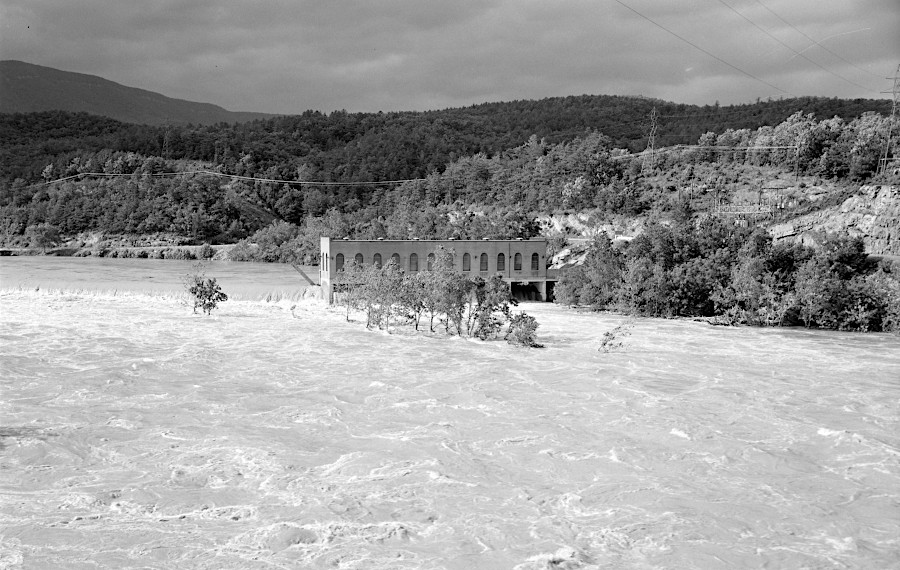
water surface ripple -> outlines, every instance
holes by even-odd
[[[373,332],[314,301],[228,301],[211,318],[193,314],[183,297],[6,290],[0,298],[0,567],[49,568],[636,568],[887,568],[900,566],[900,339],[887,335],[713,327],[685,321],[638,320],[622,352],[597,352],[602,335],[623,317],[581,313],[545,304],[522,305],[539,320],[543,350],[518,349],[499,343]]]

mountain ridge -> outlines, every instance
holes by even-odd
[[[1,60],[0,65],[0,113],[24,113],[59,110],[73,112],[83,112],[111,118],[128,123],[153,125],[237,123],[278,116],[265,113],[230,111],[213,104],[176,99],[148,90],[126,86],[98,76],[61,70],[16,60]]]

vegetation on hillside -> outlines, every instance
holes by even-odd
[[[58,111],[0,115],[0,180],[9,184],[18,177],[29,183],[39,180],[48,164],[56,175],[75,171],[102,172],[109,153],[130,152],[146,157],[202,162],[229,174],[279,179],[351,182],[419,178],[441,171],[456,159],[481,153],[492,156],[525,143],[532,135],[552,145],[594,132],[604,132],[613,147],[636,151],[646,148],[651,109],[656,108],[660,114],[656,145],[693,144],[703,133],[756,128],[779,123],[800,110],[820,120],[840,116],[847,122],[867,112],[890,113],[890,103],[884,100],[848,100],[806,97],[731,106],[696,106],[632,97],[582,95],[539,100],[492,103],[428,112],[352,113],[341,111],[326,114],[314,111],[239,124],[146,126],[127,124],[103,117]]]
[[[837,117],[820,121],[810,114],[796,113],[774,126],[703,133],[698,140],[699,146],[666,149],[648,170],[642,156],[632,157],[601,132],[592,132],[554,145],[533,135],[525,143],[493,154],[479,153],[458,158],[414,181],[379,187],[366,186],[334,187],[240,180],[206,174],[167,176],[172,172],[198,168],[194,163],[110,148],[80,153],[57,152],[55,161],[31,165],[46,180],[86,173],[109,175],[77,177],[63,182],[33,183],[19,177],[6,184],[0,202],[0,228],[7,242],[22,238],[30,227],[48,223],[64,235],[92,232],[147,234],[168,232],[198,242],[232,243],[246,238],[236,258],[290,261],[314,261],[319,234],[362,238],[529,237],[540,231],[534,221],[537,214],[566,210],[591,210],[598,216],[635,216],[670,211],[680,200],[675,190],[692,185],[706,188],[706,201],[729,201],[728,189],[755,169],[760,179],[764,170],[844,181],[866,181],[873,176],[888,133],[888,118],[870,112],[848,121]],[[18,132],[9,141],[31,140],[23,148],[47,148],[60,141],[80,141],[74,132],[60,126],[60,137],[39,143],[39,133],[55,132],[52,126],[65,123],[65,116],[45,116],[49,122],[43,132],[21,118],[7,120],[4,127]],[[254,254],[268,233],[281,233],[287,223],[291,252]],[[261,174],[255,153],[247,153],[238,162],[204,166],[241,175]],[[282,168],[296,159],[284,142],[285,162],[261,173],[301,181],[312,177],[307,162],[291,174]],[[115,125],[105,119],[91,129],[88,117],[80,116],[88,140],[104,141]],[[386,152],[402,152],[403,145],[390,145],[366,155],[368,161]],[[343,139],[334,132],[320,136],[322,146],[337,145]],[[381,174],[399,177],[408,171],[391,168]],[[15,144],[3,147],[5,152],[21,159]],[[418,164],[429,164],[420,150]],[[276,120],[253,124],[274,126]],[[280,131],[281,140],[294,139]],[[279,229],[263,229],[274,222]],[[11,124],[30,126],[17,130]],[[304,131],[301,139],[314,135]],[[354,178],[347,170],[342,176]]]
[[[697,219],[684,218],[677,224],[653,223],[639,236],[623,247],[615,247],[605,235],[597,236],[590,245],[583,264],[563,270],[555,291],[556,300],[562,304],[589,306],[595,309],[614,309],[637,315],[664,317],[708,317],[719,323],[771,326],[801,324],[809,327],[861,331],[900,331],[900,274],[896,265],[871,263],[863,250],[862,240],[839,236],[824,236],[820,247],[816,249],[795,244],[773,244],[771,237],[762,230],[737,228],[716,218],[704,217]]]

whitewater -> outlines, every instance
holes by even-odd
[[[635,319],[621,349],[598,351],[604,333],[630,320],[622,315],[585,312],[538,302],[517,307],[538,318],[539,350],[398,328],[393,334],[366,329],[360,314],[347,323],[342,310],[303,296],[302,280],[290,267],[211,263],[206,270],[235,294],[208,317],[194,313],[177,280],[191,265],[149,260],[53,260],[39,258],[0,262],[0,568],[487,569],[897,568],[900,564],[900,338],[894,335],[711,326],[687,320]]]

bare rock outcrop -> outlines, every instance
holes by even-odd
[[[857,194],[844,201],[841,205],[799,217],[787,223],[774,225],[768,229],[776,240],[789,239],[808,244],[816,242],[816,235],[824,232],[863,237],[866,252],[875,255],[900,256],[900,189],[896,186],[862,186]]]

